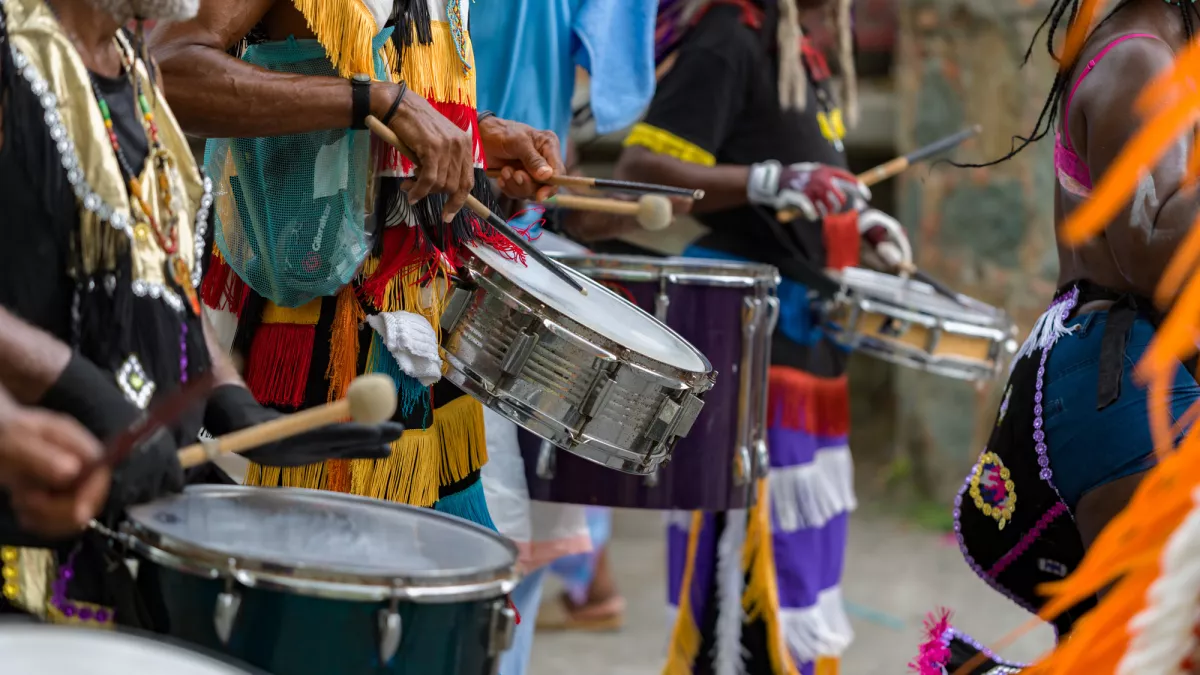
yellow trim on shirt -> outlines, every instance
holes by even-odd
[[[644,123],[635,125],[624,142],[625,147],[638,146],[644,147],[654,152],[670,156],[685,162],[706,166],[716,166],[716,159],[713,154],[690,142],[663,129]]]

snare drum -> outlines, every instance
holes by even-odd
[[[435,511],[323,491],[233,486],[191,486],[183,494],[132,508],[122,530],[132,550],[141,558],[138,577],[160,593],[172,636],[224,653],[278,675],[493,675],[500,655],[510,646],[515,616],[505,597],[517,583],[515,546],[492,531]]]
[[[963,296],[951,300],[923,282],[858,268],[847,268],[834,274],[842,284],[841,292],[829,305],[829,320],[832,326],[831,334],[839,342],[861,352],[889,362],[953,378],[971,381],[990,380],[1001,374],[1017,349],[1016,325],[1002,310]]]
[[[499,413],[551,442],[598,464],[629,473],[650,474],[669,457],[677,439],[687,436],[703,405],[701,396],[712,387],[716,376],[705,355],[645,311],[578,272],[570,272],[588,291],[581,294],[532,258],[525,267],[484,245],[472,245],[464,275],[450,296],[441,321],[445,359],[449,367],[446,378]]]
[[[126,632],[104,631],[88,628],[48,625],[30,622],[2,622],[0,626],[0,652],[3,664],[0,670],[6,675],[88,674],[99,675],[257,675],[261,672],[219,657],[150,637],[143,637]]]
[[[558,260],[593,279],[612,285],[705,353],[723,377],[706,396],[706,407],[698,418],[689,437],[680,441],[670,462],[648,477],[622,475],[602,470],[526,433],[520,436],[530,497],[542,501],[651,509],[720,510],[746,507],[755,466],[765,466],[765,401],[772,329],[779,305],[775,294],[779,279],[777,269],[768,265],[698,259],[600,255],[596,256],[557,256]]]

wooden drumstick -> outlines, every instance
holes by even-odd
[[[466,207],[499,231],[502,235],[519,248],[528,256],[536,260],[557,276],[583,295],[587,294],[586,288],[541,251],[532,245],[516,232],[501,218],[490,211],[485,205],[472,195],[467,194]],[[368,115],[364,121],[369,129],[383,140],[394,147],[401,155],[415,162],[415,155],[392,130],[375,117]]]
[[[649,231],[658,231],[669,227],[673,218],[673,208],[670,200],[661,195],[644,195],[635,202],[612,199],[559,194],[551,197],[541,203],[573,210],[599,212],[634,217],[642,228]]]
[[[656,194],[676,196],[699,200],[704,198],[705,194],[704,190],[641,182],[570,175],[555,175],[541,183],[551,186],[606,190],[639,194]],[[492,178],[499,178],[501,174],[501,169],[489,169],[486,174]]]
[[[949,150],[981,132],[981,125],[974,126],[933,142],[905,155],[895,158],[861,173],[856,176],[867,188],[898,175],[915,163]],[[794,221],[802,215],[799,210],[786,209],[779,212],[778,217],[780,221],[786,223]]]
[[[178,458],[182,467],[186,469],[211,461],[222,455],[243,452],[349,419],[365,424],[379,424],[392,418],[397,406],[397,396],[394,382],[389,375],[381,374],[367,374],[356,378],[348,388],[346,397],[319,407],[284,416],[271,421],[185,447],[179,451]]]

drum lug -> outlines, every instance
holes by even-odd
[[[673,280],[667,277],[662,277],[659,282],[659,289],[655,299],[655,318],[664,323],[667,321],[670,302],[670,298],[668,292],[669,285]]]
[[[755,477],[758,479],[766,478],[769,471],[769,455],[768,446],[764,438],[757,438],[755,441],[755,454],[756,466]]]
[[[589,419],[594,418],[609,402],[614,391],[615,381],[611,374],[607,372],[600,372],[580,410],[581,414]]]
[[[656,469],[644,477],[644,483],[646,487],[653,488],[658,486],[659,482],[659,473],[658,469]]]
[[[403,632],[402,627],[402,619],[398,609],[398,601],[393,597],[388,608],[379,610],[377,615],[380,665],[388,665],[398,652],[402,639]]]
[[[488,655],[494,659],[493,674],[499,671],[499,657],[512,646],[516,623],[516,611],[509,603],[507,599],[501,599],[494,603],[489,629],[488,644]]]
[[[455,288],[446,304],[440,319],[441,331],[452,332],[465,313],[474,295],[474,289],[460,286]]]
[[[539,448],[536,466],[536,473],[539,478],[546,480],[553,480],[555,475],[556,463],[556,452],[557,448],[549,441],[543,440]]]
[[[735,484],[739,486],[747,485],[752,479],[755,468],[752,459],[752,453],[748,446],[743,445],[740,449],[735,460],[733,469],[734,471]]]
[[[674,435],[682,439],[687,436],[703,408],[704,402],[698,397],[690,393],[686,393],[679,405],[679,410],[671,429],[668,435]]]
[[[538,344],[539,338],[538,334],[528,332],[528,327],[525,330],[517,334],[507,350],[501,364],[501,372],[511,376],[519,375]]]
[[[235,589],[233,577],[226,580],[226,589],[218,595],[214,612],[214,627],[218,638],[222,644],[227,646],[231,638],[232,634],[240,608],[241,596]]]

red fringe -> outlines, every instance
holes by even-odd
[[[399,225],[384,229],[380,264],[374,273],[360,285],[359,295],[377,309],[382,307],[389,282],[409,266],[422,262],[425,257],[422,252],[417,228]]]
[[[215,250],[210,257],[210,263],[201,285],[200,293],[203,303],[211,309],[222,311],[230,311],[240,316],[242,306],[248,293],[248,288],[241,278],[235,273]]]
[[[858,229],[858,215],[856,211],[849,212],[826,216],[823,222],[823,235],[826,253],[826,268],[838,270],[848,267],[858,266],[860,254],[860,235]]]
[[[522,249],[502,234],[489,226],[485,228],[485,224],[473,215],[471,221],[478,240],[488,245],[510,260],[517,262],[524,266],[527,266],[526,254]]]
[[[272,406],[302,407],[304,401],[315,340],[316,327],[312,325],[282,324],[262,324],[255,333],[245,367],[245,384],[261,404]]]
[[[831,436],[848,434],[850,419],[848,381],[845,375],[834,378],[822,378],[793,368],[782,366],[771,366],[769,377],[770,426],[802,431],[813,434]]]

